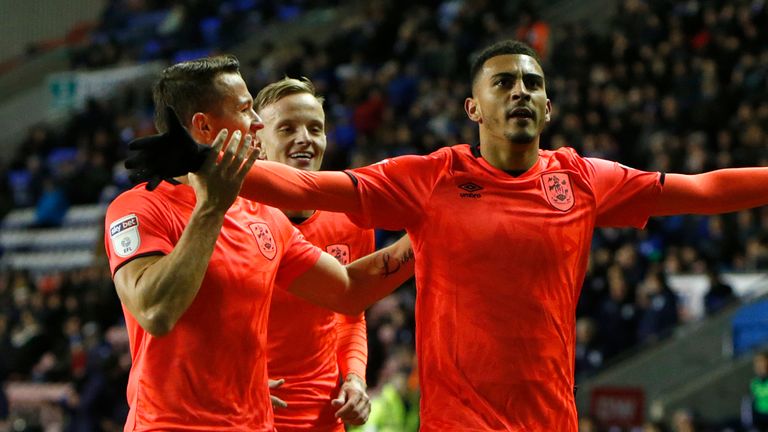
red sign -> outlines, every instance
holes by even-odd
[[[626,427],[641,426],[644,422],[645,397],[644,392],[641,388],[631,387],[597,387],[592,390],[591,395],[590,414],[600,426],[605,427],[615,426]]]

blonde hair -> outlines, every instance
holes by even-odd
[[[290,95],[307,93],[315,97],[322,106],[324,98],[317,95],[314,84],[306,77],[299,79],[285,77],[282,79],[272,83],[264,87],[254,98],[254,110],[258,112],[265,107],[274,103]]]

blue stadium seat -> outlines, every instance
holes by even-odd
[[[732,320],[733,350],[736,356],[749,351],[768,342],[768,300],[764,300],[743,307],[735,314]]]
[[[220,42],[219,32],[221,27],[221,18],[213,16],[215,17],[209,17],[201,20],[200,25],[200,30],[206,45],[212,47],[218,46]]]
[[[174,55],[173,59],[173,63],[183,62],[196,59],[207,56],[212,55],[211,50],[205,49],[198,49],[194,50],[183,50],[179,51]]]

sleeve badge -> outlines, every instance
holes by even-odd
[[[109,230],[109,234],[113,250],[117,256],[125,258],[134,254],[138,251],[141,242],[140,235],[138,229],[138,217],[133,213],[119,219],[111,224]]]

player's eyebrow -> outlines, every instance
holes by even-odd
[[[505,71],[503,72],[499,72],[491,76],[491,80],[500,79],[498,78],[516,79],[520,72],[514,71]],[[539,83],[544,83],[544,77],[540,74],[533,72],[526,72],[522,74],[523,80],[533,80]]]
[[[237,104],[239,107],[246,108],[252,106],[253,102],[253,98],[251,97],[242,97],[238,99]]]

